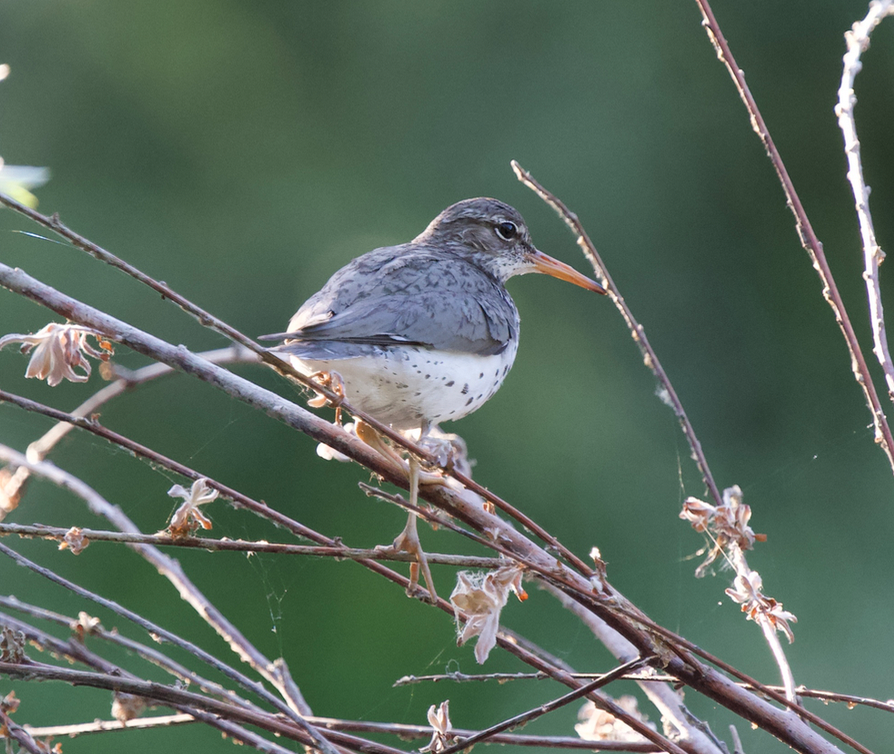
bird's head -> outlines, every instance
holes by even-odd
[[[607,292],[602,286],[563,263],[539,251],[532,243],[528,229],[521,215],[511,206],[492,198],[475,198],[462,201],[445,208],[413,242],[440,247],[468,260],[503,282],[515,275],[531,273],[543,273],[599,293]]]

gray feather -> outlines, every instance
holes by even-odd
[[[369,353],[371,349],[410,344],[440,350],[490,355],[502,352],[518,331],[518,313],[502,282],[486,271],[460,256],[445,255],[443,247],[435,251],[417,242],[400,246],[377,249],[353,261],[333,275],[325,287],[306,302],[291,320],[286,343],[276,349],[308,358],[348,358]]]

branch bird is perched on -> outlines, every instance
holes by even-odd
[[[413,241],[398,246],[379,248],[359,257],[334,274],[323,289],[309,299],[290,320],[288,332],[267,337],[286,341],[273,350],[288,357],[301,373],[338,372],[349,404],[400,431],[418,431],[422,440],[441,421],[460,419],[481,407],[499,388],[517,356],[520,315],[504,284],[511,276],[535,272],[547,274],[602,294],[604,287],[533,247],[525,222],[515,209],[493,198],[474,198],[449,206]],[[406,530],[395,541],[395,547],[417,553],[433,597],[434,593],[415,530],[416,518],[411,512]],[[411,458],[411,502],[415,504],[419,470]]]

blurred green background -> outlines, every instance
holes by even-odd
[[[750,557],[768,592],[799,617],[789,657],[799,684],[886,699],[890,692],[892,474],[874,439],[845,348],[770,167],[726,72],[715,58],[694,3],[456,1],[452,2],[153,2],[18,0],[0,6],[0,58],[13,72],[0,86],[0,154],[10,164],[47,165],[54,171],[39,207],[251,335],[280,331],[298,306],[347,260],[375,247],[410,240],[448,203],[478,195],[498,196],[524,213],[538,247],[586,271],[572,238],[554,214],[514,178],[508,161],[517,159],[579,214],[675,383],[721,487],[739,483],[754,510],[753,527],[770,538]],[[611,302],[547,278],[530,276],[509,283],[522,315],[522,343],[515,369],[486,408],[456,424],[477,461],[476,478],[540,522],[581,555],[598,545],[613,583],[654,619],[769,684],[779,677],[759,631],[723,593],[730,575],[693,579],[701,538],[676,517],[683,498],[704,493],[683,438]],[[177,552],[191,576],[264,652],[285,657],[311,706],[320,715],[424,724],[427,707],[449,697],[454,726],[480,728],[562,693],[554,684],[390,687],[401,675],[477,670],[471,646],[456,648],[451,621],[349,562]],[[858,235],[834,110],[846,29],[866,12],[866,1],[718,2],[714,8],[816,228],[867,354],[870,343]],[[370,476],[359,467],[320,461],[312,442],[193,380],[175,377],[124,396],[103,411],[103,423],[355,546],[388,543],[403,524],[399,510],[366,498],[355,485]],[[0,259],[172,342],[197,350],[223,346],[223,341],[137,283],[70,248],[15,232],[40,230],[9,212],[1,212]],[[153,570],[129,551],[98,543],[76,558],[43,542],[6,539],[6,544],[226,656],[233,656]],[[878,30],[858,83],[858,125],[880,244],[892,239],[894,21]],[[72,433],[53,456],[151,532],[162,528],[175,505],[164,493],[177,480],[89,437]],[[509,603],[504,621],[581,670],[606,671],[613,662],[580,625],[541,591],[523,605]],[[109,716],[107,692],[3,681],[23,699],[18,723],[74,723]],[[212,729],[195,727],[65,740],[64,752],[155,751],[159,745],[215,751],[229,748]],[[0,562],[0,591],[67,613],[86,610],[135,637],[140,632],[7,562]],[[100,526],[77,499],[37,482],[9,522]],[[68,410],[101,386],[101,379],[54,389],[23,378],[26,361],[12,348],[0,352],[1,386]],[[885,713],[808,704],[871,748],[891,741],[894,722]],[[288,539],[256,518],[218,505],[208,508],[216,536]],[[49,321],[47,311],[0,291],[1,332],[33,332]],[[0,441],[22,449],[51,424],[0,405]],[[725,739],[734,716],[690,692],[686,702]],[[571,734],[576,705],[525,729],[530,733]],[[740,721],[738,731],[749,754],[788,750]],[[427,549],[470,551],[452,535],[422,530]],[[238,371],[297,399],[299,391],[258,367]],[[521,670],[515,659],[495,650],[484,671]],[[136,368],[146,359],[119,347],[115,361]],[[438,567],[438,589],[449,594],[454,576]],[[129,667],[156,679],[165,676],[130,659]]]

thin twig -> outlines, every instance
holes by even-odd
[[[28,640],[54,653],[75,659],[94,669],[109,672],[108,663],[97,661],[95,654],[87,655],[81,632],[93,638],[123,647],[134,652],[184,683],[196,686],[205,693],[231,703],[247,707],[257,707],[231,690],[209,680],[186,668],[157,650],[122,636],[116,631],[107,631],[99,624],[85,624],[80,618],[74,619],[22,602],[11,596],[0,596],[0,605],[42,620],[46,620],[63,626],[73,633],[67,640],[58,639],[8,614],[0,612],[0,623],[22,631]]]
[[[125,722],[114,720],[105,720],[97,719],[88,723],[39,727],[26,725],[22,727],[34,737],[60,737],[75,738],[81,735],[126,730],[136,730],[166,727],[195,723],[196,719],[192,715],[184,714],[175,714],[131,719]]]
[[[90,600],[136,624],[148,632],[158,641],[167,641],[194,655],[249,690],[254,692],[285,714],[296,724],[307,728],[308,734],[320,748],[326,747],[324,740],[318,732],[305,723],[299,712],[270,693],[261,685],[253,681],[194,644],[150,621],[113,601],[96,594],[62,577],[50,570],[37,564],[4,545],[0,542],[0,553],[9,557],[19,565],[23,566],[78,595]]]
[[[188,578],[177,561],[165,555],[151,545],[135,544],[131,547],[150,563],[177,588],[180,595],[228,644],[238,656],[274,685],[286,701],[285,706],[256,683],[252,688],[278,707],[298,725],[305,727],[317,746],[326,754],[338,754],[320,733],[304,722],[302,713],[307,711],[303,698],[280,663],[275,666],[258,650],[241,633]],[[7,462],[27,466],[32,473],[36,473],[73,492],[84,500],[93,512],[107,519],[124,531],[139,533],[134,523],[118,508],[109,504],[106,500],[78,478],[70,475],[45,461],[33,464],[10,449],[0,445],[0,454]],[[56,583],[64,582],[47,570],[43,575],[55,577]],[[127,610],[129,620],[138,614]],[[233,679],[238,680],[245,676],[239,675]]]
[[[376,560],[402,562],[414,562],[415,555],[403,552],[393,553],[372,548],[368,549],[331,546],[314,546],[239,540],[192,537],[176,538],[166,534],[148,534],[99,530],[78,527],[78,533],[89,542],[102,542],[149,544],[157,546],[168,546],[209,551],[224,551],[299,555],[354,560]],[[505,560],[489,557],[464,556],[445,553],[426,553],[430,563],[463,568],[493,569],[505,565]],[[23,538],[37,538],[63,541],[72,528],[54,527],[39,524],[27,525],[0,523],[0,535],[13,534]]]
[[[124,723],[114,720],[98,720],[88,723],[39,727],[24,725],[23,729],[35,738],[54,737],[74,738],[83,735],[116,731],[166,727],[192,723],[196,720],[190,715],[165,715],[133,719]],[[589,741],[571,737],[544,736],[517,734],[494,734],[484,743],[590,751],[612,751],[651,754],[661,751],[653,744],[645,743],[602,741]],[[331,730],[381,733],[395,735],[402,739],[427,738],[432,735],[432,727],[365,721],[353,721],[324,717],[309,717],[308,721]],[[475,735],[477,731],[453,728],[451,732],[456,736],[469,737]]]
[[[511,681],[535,681],[552,680],[549,675],[541,672],[495,673],[471,674],[456,672],[449,672],[441,674],[404,676],[395,681],[391,686],[398,687],[423,683],[453,682],[458,683],[476,683],[493,681],[502,684]],[[795,689],[798,696],[818,699],[824,702],[843,703],[849,706],[866,706],[888,712],[894,713],[894,701],[882,701],[867,697],[809,688],[802,685]],[[669,675],[650,670],[640,673],[629,673],[623,676],[622,680],[651,683],[676,683],[678,679]],[[760,690],[766,688],[779,693],[785,693],[785,686],[767,685],[759,688],[747,683],[737,683],[740,687],[752,690]],[[592,673],[577,672],[571,674],[574,679],[585,680],[601,677],[601,673]]]
[[[74,417],[81,418],[89,417],[106,403],[139,385],[159,378],[176,374],[175,370],[164,364],[154,363],[140,369],[123,374],[121,368],[117,369],[116,379],[81,404],[69,414]],[[71,422],[60,420],[55,426],[28,446],[27,457],[31,460],[42,460],[76,425]],[[226,348],[203,352],[198,354],[212,363],[218,364],[255,360],[251,352],[244,348],[235,345]],[[26,467],[19,467],[12,476],[4,485],[2,492],[9,498],[22,495],[30,475]]]
[[[489,740],[495,735],[527,723],[536,718],[555,710],[587,695],[654,659],[653,657],[635,659],[618,667],[601,677],[585,685],[554,700],[515,716],[479,732],[472,736],[462,739],[451,745],[440,750],[438,754],[452,754],[467,749],[474,744],[483,741]],[[627,714],[625,718],[620,718],[624,723],[633,728],[630,722],[643,723]]]
[[[14,722],[4,711],[0,710],[0,729],[4,729],[7,734],[3,738],[7,737],[15,740],[24,751],[30,752],[30,754],[46,754],[46,750],[37,742],[31,733]]]
[[[870,188],[865,184],[854,112],[857,99],[854,92],[854,81],[862,66],[861,56],[869,47],[871,33],[885,17],[894,13],[894,2],[890,0],[877,0],[870,3],[868,14],[845,34],[847,51],[843,59],[843,71],[835,110],[840,128],[843,134],[845,153],[848,165],[847,177],[854,195],[864,254],[864,278],[867,290],[869,312],[874,342],[873,351],[883,370],[888,388],[889,398],[894,401],[894,367],[888,346],[879,278],[879,267],[885,256],[877,241],[869,206]]]
[[[615,303],[643,356],[644,362],[661,385],[661,399],[671,407],[678,419],[709,494],[719,505],[722,501],[719,489],[712,475],[705,455],[685,410],[667,374],[661,364],[647,337],[643,326],[636,320],[579,219],[561,200],[543,186],[527,171],[523,169],[517,161],[513,160],[511,165],[518,179],[536,193],[555,211],[576,236],[577,242],[603,283],[611,300]]]
[[[795,218],[796,229],[803,247],[807,252],[823,286],[823,295],[832,310],[843,336],[850,355],[852,372],[866,399],[875,430],[875,439],[885,453],[894,471],[894,440],[866,362],[822,247],[814,231],[779,153],[747,84],[744,73],[735,60],[713,13],[708,0],[696,0],[704,18],[704,24],[719,59],[726,67],[748,111],[752,127],[762,142],[780,181],[788,204]]]
[[[71,662],[80,662],[109,677],[122,678],[138,682],[142,680],[129,672],[89,651],[83,643],[76,638],[77,633],[66,641],[60,640],[6,615],[0,614],[3,623],[23,632],[29,642],[41,649],[62,657]],[[205,723],[219,730],[227,736],[268,754],[289,754],[287,750],[230,721],[187,705],[173,704],[174,708],[187,715],[193,720]],[[217,694],[223,701],[238,704],[241,708],[263,714],[263,711],[230,693]],[[90,635],[96,635],[101,631],[96,627],[89,627]],[[192,680],[196,678],[195,674],[187,673],[182,678]],[[155,698],[148,698],[147,702],[152,704]],[[32,736],[37,735],[29,730]]]
[[[51,680],[132,694],[170,706],[192,707],[222,716],[228,721],[252,725],[277,735],[309,745],[317,746],[304,728],[299,726],[292,720],[276,715],[236,706],[182,689],[147,681],[124,678],[103,673],[88,672],[34,662],[13,663],[0,661],[0,675],[27,681],[38,681]],[[405,752],[386,745],[375,743],[329,730],[326,737],[338,745],[373,754],[405,754]]]

